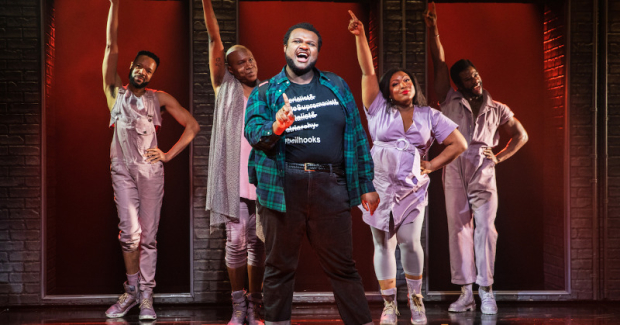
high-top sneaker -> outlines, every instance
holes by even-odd
[[[246,303],[245,290],[238,290],[240,291],[235,291],[231,293],[232,298],[233,310],[232,316],[227,325],[243,325],[245,321],[247,312],[247,307]]]
[[[470,284],[468,285],[463,285],[461,288],[461,294],[459,298],[453,303],[449,307],[448,311],[453,312],[460,312],[471,311],[475,310],[476,306],[472,290],[472,285]]]
[[[150,291],[142,291],[140,299],[140,309],[139,320],[153,320],[157,318],[157,316],[154,310],[152,292]]]
[[[395,288],[385,290],[381,290],[381,293],[384,300],[384,307],[381,316],[380,321],[380,325],[397,325],[397,316],[401,314],[398,311],[396,297],[397,289]]]
[[[125,290],[125,293],[119,297],[118,301],[108,309],[105,313],[108,318],[118,318],[122,317],[133,307],[138,303],[139,297],[139,292],[137,286],[129,285],[126,281],[123,285]]]
[[[408,302],[411,313],[411,324],[427,324],[427,320],[425,312],[425,308],[423,302],[423,297],[421,294],[421,289],[422,281],[420,278],[419,280],[406,278],[407,285],[408,291]]]
[[[264,325],[264,319],[263,315],[264,315],[262,295],[259,291],[259,293],[251,293],[247,295],[247,321],[248,325]]]
[[[490,286],[486,287],[481,286],[478,291],[481,301],[481,310],[483,314],[497,314],[498,310],[494,295]]]

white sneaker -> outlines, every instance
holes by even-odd
[[[409,297],[409,305],[411,312],[411,324],[427,324],[427,319],[425,313],[425,308],[423,302],[423,296],[420,294],[416,294]]]
[[[471,285],[466,286],[461,286],[461,294],[459,298],[455,302],[451,304],[448,310],[450,312],[460,312],[471,311],[475,310],[476,306],[472,291],[471,290]]]
[[[397,316],[400,315],[400,314],[397,308],[397,303],[395,300],[391,301],[388,301],[384,300],[384,308],[381,315],[380,321],[380,325],[396,325],[397,323]]]
[[[481,310],[483,314],[497,314],[498,310],[498,308],[491,287],[487,287],[490,289],[488,291],[484,290],[481,286],[478,291],[478,293],[481,299]]]

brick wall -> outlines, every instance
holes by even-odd
[[[608,134],[609,174],[608,186],[609,196],[609,206],[607,212],[608,219],[606,224],[607,246],[605,278],[606,298],[620,301],[620,0],[609,0],[609,6],[607,28],[608,32],[607,49],[608,60],[607,75],[608,83],[607,94],[609,117],[608,124],[609,130]]]
[[[564,219],[564,154],[566,107],[566,57],[565,53],[566,43],[563,4],[551,5],[545,7],[544,14],[544,75],[546,87],[544,110],[543,114],[544,122],[544,156],[542,161],[543,165],[545,203],[544,210],[544,243],[543,252],[545,289],[552,290],[564,289],[565,282]]]
[[[424,89],[426,63],[425,50],[425,46],[426,27],[423,20],[419,19],[426,8],[425,1],[415,0],[405,0],[404,8],[401,0],[385,0],[383,3],[383,56],[384,60],[383,65],[385,71],[393,67],[404,67],[418,76],[422,87]],[[404,45],[402,35],[403,31],[402,24],[403,9],[406,19]],[[405,50],[405,58],[403,58],[403,47]],[[410,18],[415,16],[415,20]]]
[[[194,139],[193,175],[194,193],[194,212],[194,250],[193,254],[194,264],[194,287],[195,301],[206,302],[214,302],[229,299],[230,287],[224,261],[224,255],[225,233],[221,229],[210,234],[209,225],[209,216],[205,209],[205,202],[209,149],[215,98],[213,89],[210,81],[208,61],[208,36],[204,22],[202,4],[202,0],[193,0],[193,103],[193,114],[200,124],[201,128],[200,134]],[[236,43],[236,1],[228,0],[213,0],[212,2],[220,28],[220,33],[226,50]]]
[[[572,297],[576,299],[585,300],[593,298],[593,239],[592,196],[593,192],[592,181],[594,177],[591,156],[592,152],[593,122],[592,106],[593,102],[593,72],[595,67],[593,60],[593,5],[590,1],[578,0],[571,3],[570,40],[571,45],[569,71],[570,75],[569,86],[570,168],[570,257]]]
[[[40,192],[41,165],[40,160],[41,85],[40,70],[40,25],[39,2],[35,0],[6,0],[1,2],[0,11],[0,305],[39,304],[40,270],[41,207]]]

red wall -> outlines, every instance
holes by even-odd
[[[543,227],[545,196],[543,189],[542,159],[544,151],[543,116],[545,88],[543,76],[543,8],[533,4],[463,3],[442,3],[437,5],[440,38],[445,50],[448,67],[461,58],[471,59],[482,77],[484,88],[490,92],[492,98],[509,106],[527,130],[530,140],[517,154],[496,168],[499,200],[499,207],[496,222],[498,233],[496,272],[496,290],[507,290],[545,289],[543,283]],[[429,283],[432,290],[459,290],[450,284],[445,207],[440,173],[433,173],[432,177],[429,212]],[[434,104],[433,70],[429,52],[429,94]],[[500,145],[493,150],[497,153],[504,147],[509,138],[502,130]]]
[[[117,293],[125,275],[120,248],[116,237],[118,220],[114,203],[109,170],[109,150],[112,134],[108,126],[110,116],[102,89],[102,62],[104,54],[106,25],[109,1],[54,0],[56,29],[56,54],[54,80],[55,103],[48,112],[47,127],[54,132],[48,139],[48,152],[53,151],[54,161],[47,162],[49,176],[58,181],[54,194],[48,197],[48,206],[53,207],[57,222],[55,233],[57,239],[56,286],[54,294]],[[144,49],[152,51],[161,58],[161,65],[156,71],[149,87],[166,91],[175,97],[186,108],[189,104],[189,46],[188,5],[187,1],[121,1],[119,35],[120,56],[117,70],[126,84],[130,64],[138,51]],[[189,151],[187,150],[165,166],[166,192],[159,235],[160,265],[174,265],[174,270],[161,267],[158,271],[158,292],[189,292]],[[164,123],[158,136],[162,150],[166,151],[176,142],[182,130],[171,116],[164,114]]]

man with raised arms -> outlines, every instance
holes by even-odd
[[[225,223],[227,237],[225,260],[232,289],[233,313],[228,325],[242,325],[247,320],[249,325],[262,324],[262,282],[265,256],[263,243],[256,235],[256,187],[248,181],[248,163],[251,147],[243,135],[245,108],[248,97],[257,84],[257,65],[251,51],[242,45],[234,45],[225,53],[219,30],[219,26],[210,0],[203,0],[205,24],[209,35],[209,64],[211,81],[215,94],[215,104],[213,126],[211,134],[206,203],[206,210],[210,212],[211,231]],[[243,289],[247,277],[249,294]]]
[[[106,312],[106,316],[112,318],[123,317],[133,306],[140,304],[140,319],[157,319],[153,304],[153,290],[155,286],[155,277],[157,254],[157,243],[156,239],[164,190],[164,177],[163,164],[171,160],[187,147],[199,130],[199,125],[190,113],[180,105],[176,99],[167,93],[146,88],[159,65],[159,57],[148,51],[140,51],[131,64],[129,74],[129,83],[124,87],[117,70],[119,48],[117,40],[119,0],[111,0],[107,24],[107,41],[102,69],[103,75],[103,88],[111,115],[110,124],[114,131],[110,150],[112,182],[119,220],[119,239],[122,249],[128,282],[124,283],[125,293]],[[165,109],[185,129],[177,143],[165,153],[158,148],[156,132],[161,125],[161,107]]]
[[[434,65],[435,91],[440,104],[442,113],[459,125],[459,130],[468,142],[468,149],[455,160],[444,168],[444,187],[449,236],[449,246],[452,283],[460,285],[462,293],[458,300],[450,305],[449,312],[462,312],[476,309],[471,286],[475,281],[479,286],[478,293],[481,299],[481,311],[486,314],[497,314],[497,307],[492,290],[497,233],[494,223],[496,217],[498,202],[495,174],[496,165],[504,161],[516,153],[528,140],[527,133],[508,106],[493,100],[488,92],[483,89],[481,76],[471,61],[463,59],[459,60],[448,70],[443,49],[438,32],[435,4],[425,14],[425,20],[428,28],[432,60]],[[501,125],[511,138],[506,147],[496,154],[491,150],[498,145],[499,137],[498,129]],[[456,91],[450,86],[450,78],[457,87]]]

